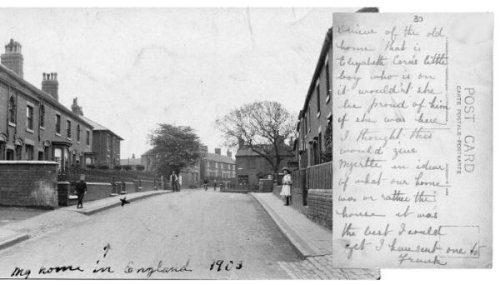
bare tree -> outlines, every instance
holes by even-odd
[[[280,164],[284,158],[283,153],[289,151],[284,145],[285,140],[293,135],[295,122],[294,117],[289,113],[283,105],[277,102],[265,101],[260,101],[244,105],[234,110],[222,117],[216,120],[216,126],[224,135],[227,145],[233,147],[240,144],[243,144],[262,157],[269,163],[276,174],[279,170]]]

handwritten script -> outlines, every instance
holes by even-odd
[[[492,14],[344,14],[334,14],[333,37],[333,91],[334,155],[333,200],[334,267],[491,267],[491,243],[492,175],[491,171],[492,27]]]

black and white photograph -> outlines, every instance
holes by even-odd
[[[493,167],[494,65],[494,8],[461,9],[412,4],[408,7],[363,1],[321,4],[313,3],[292,5],[184,6],[160,7],[79,5],[17,6],[0,5],[0,157],[0,279],[13,280],[211,280],[383,280],[401,284],[407,270],[419,280],[446,279],[453,271],[472,276],[493,275],[494,174]]]

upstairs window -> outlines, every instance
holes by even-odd
[[[330,77],[329,64],[327,61],[325,69],[326,75],[326,91],[327,89],[326,101],[328,102],[330,98],[332,92],[331,88],[330,79],[331,81]]]
[[[15,124],[16,122],[16,104],[15,99],[12,95],[9,100],[9,122]]]
[[[80,135],[81,129],[80,131],[80,126],[78,123],[76,130],[76,136],[78,143],[80,140]]]
[[[29,130],[33,130],[33,106],[29,106],[29,104],[26,109],[26,128]]]
[[[42,105],[40,107],[40,127],[44,127],[45,125],[44,123],[45,119],[44,121],[45,115],[45,107],[46,106]]]
[[[317,104],[317,113],[320,114],[321,110],[321,108],[320,91],[319,82],[316,88]]]
[[[86,132],[86,143],[89,147],[90,143],[90,132],[88,129]]]
[[[56,118],[54,119],[56,119],[55,126],[56,134],[60,134],[61,132],[61,116],[58,114],[56,114]]]
[[[67,128],[67,138],[71,138],[72,134],[71,129],[71,121],[69,120],[68,119],[66,124]]]

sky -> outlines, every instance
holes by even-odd
[[[121,157],[139,156],[150,148],[147,135],[161,123],[191,126],[212,153],[217,146],[226,149],[222,135],[215,128],[215,119],[244,104],[261,100],[280,101],[290,112],[298,114],[304,102],[327,30],[332,24],[332,13],[340,9],[249,8],[230,8],[94,9],[0,9],[0,44],[6,44],[12,38],[22,44],[24,60],[24,79],[40,88],[43,72],[57,72],[59,83],[59,101],[69,108],[76,96],[85,116],[105,126],[122,137]]]

